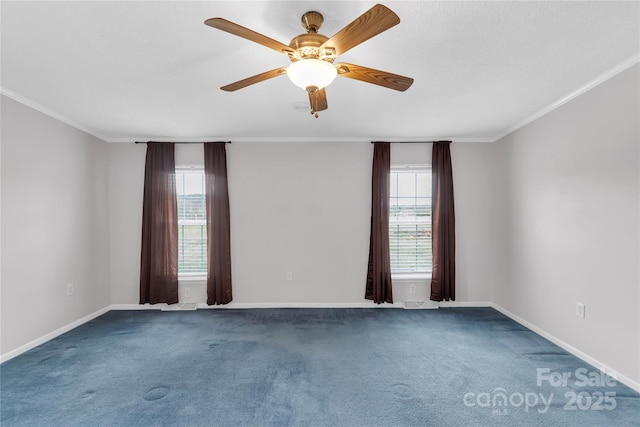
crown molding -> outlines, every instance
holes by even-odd
[[[494,142],[538,119],[585,93],[631,67],[640,62],[640,53],[636,53],[624,61],[593,79],[570,93],[564,97],[545,107],[528,117],[512,126],[496,136],[491,140]]]
[[[245,137],[221,136],[196,137],[166,137],[150,136],[131,138],[127,137],[117,138],[111,138],[104,141],[111,143],[130,143],[136,141],[175,142],[196,142],[223,141],[230,141],[234,143],[288,143],[292,142],[299,143],[369,143],[372,141],[383,141],[392,143],[407,142],[421,142],[440,141],[444,140],[463,143],[480,143],[493,142],[495,139],[483,137],[466,137],[462,138],[437,136],[433,137],[392,137],[376,136],[354,137],[325,137],[291,136],[281,137],[277,136],[271,137]]]
[[[108,138],[81,124],[28,98],[11,91],[3,87],[0,87],[0,94],[6,97],[31,108],[39,112],[55,119],[92,136],[106,142]]]
[[[170,142],[228,140],[235,142],[275,143],[280,142],[321,143],[342,143],[367,142],[378,140],[393,142],[407,141],[412,142],[439,140],[449,140],[460,143],[490,143],[495,142],[558,108],[640,62],[640,51],[562,98],[548,105],[493,137],[462,137],[458,138],[449,136],[395,137],[374,136],[366,137],[298,137],[293,136],[281,137],[255,137],[227,136],[185,137],[176,138],[172,137],[145,136],[131,137],[108,137],[32,100],[0,86],[0,94],[97,138],[108,143],[131,143],[135,141],[163,141]]]

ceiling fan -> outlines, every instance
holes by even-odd
[[[292,63],[287,67],[281,67],[220,87],[226,91],[234,91],[279,76],[286,74],[294,84],[307,91],[310,103],[311,114],[318,118],[318,112],[328,108],[325,88],[338,76],[354,79],[400,91],[404,91],[412,85],[413,79],[408,77],[348,63],[333,64],[336,57],[371,38],[398,24],[401,20],[393,11],[381,4],[377,4],[335,34],[330,38],[318,33],[324,18],[319,12],[313,11],[306,12],[301,18],[302,24],[307,33],[296,36],[286,45],[266,36],[219,17],[206,20],[204,24],[260,44],[288,56]]]

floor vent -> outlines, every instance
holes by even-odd
[[[404,309],[436,309],[438,308],[438,304],[436,302],[432,301],[405,301],[404,304]]]
[[[163,311],[189,311],[196,310],[197,308],[197,303],[195,302],[184,302],[182,303],[174,304],[166,306],[161,309]]]

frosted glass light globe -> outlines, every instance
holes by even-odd
[[[337,69],[329,62],[317,59],[304,59],[292,63],[287,68],[287,74],[290,80],[297,86],[305,90],[309,87],[317,87],[317,89],[321,89],[331,84],[337,75]]]

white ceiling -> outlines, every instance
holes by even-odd
[[[519,2],[480,2],[384,1],[402,19],[400,24],[343,54],[338,60],[413,77],[416,82],[404,93],[340,77],[327,89],[329,109],[315,119],[307,111],[307,94],[282,76],[233,92],[223,92],[218,87],[289,63],[287,57],[265,47],[204,25],[203,20],[220,16],[287,44],[292,37],[305,31],[300,24],[301,14],[312,9],[321,12],[326,20],[319,33],[331,36],[376,3],[367,1],[229,1],[187,2],[1,1],[1,92],[44,111],[108,141],[159,140],[398,140],[451,139],[455,141],[492,141],[608,76],[638,61],[640,48],[640,2]]]

